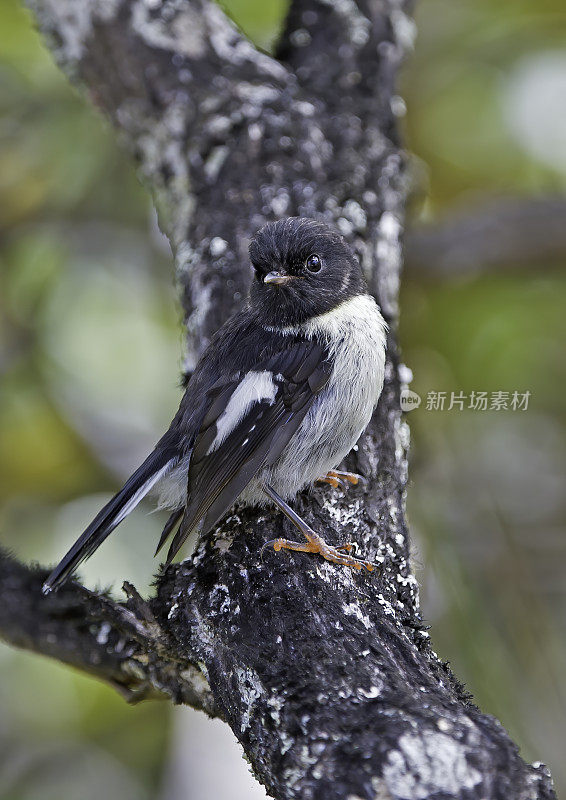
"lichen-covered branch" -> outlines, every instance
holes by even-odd
[[[57,659],[109,683],[131,703],[146,699],[163,697],[201,709],[214,716],[218,714],[210,689],[193,656],[180,657],[175,644],[156,620],[148,605],[128,583],[123,584],[129,600],[125,603],[117,603],[108,596],[92,592],[73,582],[46,599],[40,590],[48,573],[45,569],[24,567],[0,547],[0,637],[11,645],[30,650]]]
[[[396,114],[402,106],[395,94],[395,72],[415,33],[408,0],[294,0],[274,59],[255,50],[212,2],[179,0],[32,0],[37,16],[61,65],[112,119],[158,203],[161,222],[173,244],[186,318],[188,371],[213,331],[243,302],[249,278],[247,244],[250,234],[267,220],[295,214],[322,218],[339,229],[358,252],[370,285],[390,324],[385,387],[373,421],[348,460],[348,466],[367,480],[346,496],[336,489],[315,489],[296,500],[299,512],[332,543],[354,539],[381,570],[363,576],[301,554],[260,553],[264,541],[289,533],[282,515],[249,509],[231,514],[198,548],[192,559],[162,574],[150,604],[128,601],[135,618],[167,646],[161,651],[153,638],[131,637],[136,646],[193,668],[189,684],[202,687],[200,698],[176,697],[209,708],[227,721],[241,741],[255,773],[277,800],[452,798],[522,798],[552,798],[551,781],[544,767],[526,765],[500,724],[471,705],[460,684],[434,653],[419,613],[418,587],[410,566],[410,545],[404,515],[409,430],[398,409],[401,373],[396,342],[397,305],[406,186],[403,155],[396,134]],[[14,604],[10,641],[46,652],[45,640],[17,638],[18,610]],[[125,608],[105,601],[109,624],[119,637]],[[68,588],[88,618],[97,598]],[[37,595],[34,613],[52,622],[56,609]],[[66,626],[84,625],[84,620],[63,613]]]

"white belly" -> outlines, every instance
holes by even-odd
[[[329,382],[316,399],[300,427],[276,463],[263,471],[248,487],[241,498],[244,502],[261,504],[265,502],[265,496],[261,490],[261,483],[267,483],[286,499],[293,497],[298,491],[337,466],[352,448],[369,422],[383,387],[385,356],[385,323],[373,298],[363,295],[346,302],[334,311],[316,318],[303,327],[303,332],[309,335],[324,335],[334,358],[334,366]]]

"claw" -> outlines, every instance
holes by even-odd
[[[349,553],[356,548],[353,543],[349,543],[335,547],[329,545],[320,537],[316,534],[313,535],[317,538],[314,541],[309,538],[308,542],[300,543],[280,538],[269,541],[262,546],[261,551],[261,555],[263,558],[263,551],[268,547],[272,546],[275,552],[287,549],[300,552],[317,553],[323,556],[324,559],[330,562],[353,568],[359,570],[363,567],[371,572],[375,569],[375,565],[368,561],[350,556]]]
[[[318,484],[319,483],[326,483],[330,485],[334,488],[338,488],[338,486],[342,483],[336,478],[328,476],[327,476],[324,478],[317,479]]]
[[[317,479],[317,482],[329,484],[335,488],[341,487],[346,488],[347,484],[357,485],[363,478],[358,474],[341,471],[331,470],[325,476]]]
[[[368,561],[354,557],[350,553],[356,545],[349,543],[335,547],[331,546],[304,521],[270,486],[264,485],[264,490],[277,506],[293,523],[307,539],[305,543],[300,543],[281,538],[268,541],[261,547],[261,558],[266,547],[273,547],[275,552],[287,549],[300,552],[315,553],[322,555],[327,561],[360,570],[365,567],[371,573],[377,566]],[[358,479],[358,476],[353,476],[349,473],[340,473],[341,476],[349,475],[350,483],[352,477]]]
[[[348,553],[352,552],[352,551],[356,552],[357,548],[357,547],[356,543],[348,543],[341,545],[337,545],[335,549],[339,551],[344,551]]]

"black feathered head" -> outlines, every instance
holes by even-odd
[[[305,218],[293,217],[267,224],[258,231],[251,241],[249,251],[255,275],[250,292],[250,303],[263,317],[267,317],[269,325],[297,325],[315,316],[328,312],[346,300],[367,291],[359,263],[342,237],[326,224]]]

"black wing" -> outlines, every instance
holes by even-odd
[[[191,532],[200,525],[203,532],[209,531],[231,506],[261,468],[275,462],[301,423],[316,396],[328,381],[332,366],[322,345],[312,340],[292,344],[249,371],[219,382],[215,385],[208,409],[194,443],[188,473],[188,502],[181,525],[170,546],[167,563],[171,561]]]

